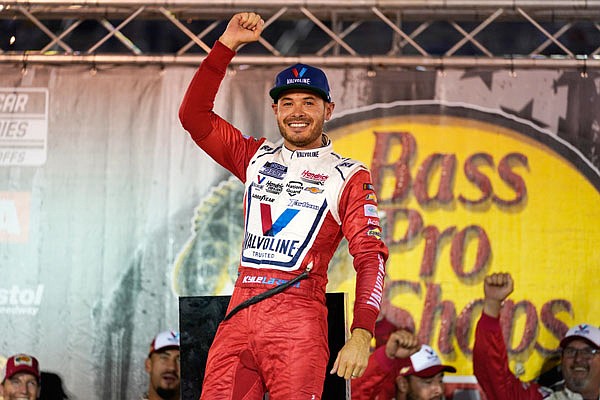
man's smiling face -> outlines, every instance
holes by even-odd
[[[562,371],[566,386],[572,391],[586,396],[590,395],[597,399],[600,394],[600,354],[597,352],[598,348],[591,345],[588,341],[581,339],[572,339],[563,350],[562,361]]]
[[[282,94],[277,101],[272,107],[277,119],[278,126],[281,134],[284,139],[286,147],[291,150],[319,148],[322,144],[322,140],[323,126],[325,121],[329,120],[334,108],[334,103],[329,103],[325,101],[319,96],[311,91],[295,90],[291,90]]]

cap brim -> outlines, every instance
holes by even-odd
[[[589,339],[589,338],[577,335],[572,335],[562,339],[560,343],[560,347],[564,349],[568,344],[574,340],[582,340],[586,342],[592,346],[596,348],[599,348],[600,346]]]
[[[5,377],[5,380],[10,378],[19,373],[23,373],[28,374],[34,376],[37,380],[39,383],[40,379],[40,375],[39,371],[35,370],[34,368],[28,367],[23,367],[21,368],[17,368],[13,370],[10,374]]]
[[[170,346],[164,346],[158,349],[153,350],[148,354],[149,358],[152,354],[157,353],[163,352],[167,350],[170,350],[175,349],[180,350],[180,346],[174,345]]]
[[[425,369],[421,371],[409,373],[407,376],[410,375],[416,376],[422,378],[428,378],[436,375],[441,372],[451,372],[453,373],[457,371],[454,367],[447,365],[437,365]]]
[[[271,97],[275,103],[279,98],[283,92],[291,90],[299,90],[312,92],[317,94],[327,102],[332,102],[326,92],[320,89],[303,84],[291,84],[289,85],[281,86],[272,88],[269,92],[270,97]]]

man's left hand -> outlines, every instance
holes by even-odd
[[[337,372],[337,375],[346,379],[357,378],[361,376],[366,369],[370,352],[370,344],[372,336],[370,332],[361,328],[357,328],[352,331],[352,335],[339,352],[333,367],[330,373],[333,374]]]

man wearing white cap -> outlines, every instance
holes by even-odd
[[[502,303],[513,291],[513,280],[509,273],[496,273],[485,277],[484,290],[485,295],[483,312],[477,326],[473,355],[474,373],[489,400],[538,400],[542,399],[561,400],[600,400],[600,331],[597,327],[585,324],[577,325],[569,329],[559,344],[562,351],[561,367],[564,380],[564,388],[554,392],[535,383],[526,384],[518,380],[509,369],[505,344],[499,320],[499,316]]]
[[[26,354],[19,354],[9,357],[4,368],[0,376],[0,394],[4,400],[15,400],[19,399],[28,400],[34,400],[39,397],[41,388],[40,379],[40,373],[38,360],[34,357]]]
[[[142,400],[180,400],[180,336],[178,332],[172,331],[165,331],[156,335],[150,346],[149,353],[145,363],[145,368],[148,373],[150,378],[148,391]]]
[[[443,365],[439,357],[429,345],[418,345],[418,338],[408,331],[400,330],[392,333],[385,346],[378,347],[370,357],[367,368],[363,376],[352,381],[352,400],[436,400],[444,398],[444,387],[443,378],[444,372],[457,372],[453,366]],[[390,391],[389,383],[395,381],[395,388]]]
[[[436,400],[444,398],[444,387],[443,378],[444,372],[456,372],[455,368],[451,366],[442,364],[440,358],[430,346],[426,345],[422,345],[420,350],[405,360],[405,365],[400,369],[399,376],[396,381],[398,392],[406,394],[407,400]]]

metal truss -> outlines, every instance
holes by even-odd
[[[51,0],[0,0],[0,63],[21,64],[77,64],[198,65],[235,12],[258,11],[267,23],[260,42],[246,45],[233,60],[233,65],[280,65],[299,61],[327,66],[453,68],[548,68],[577,69],[586,75],[588,70],[600,68],[600,0],[498,0],[316,0],[259,1],[243,0],[184,1],[96,0],[69,2]]]

